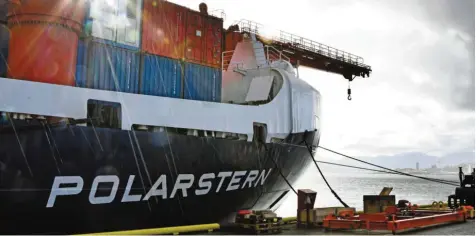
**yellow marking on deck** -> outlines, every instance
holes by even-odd
[[[168,227],[160,228],[145,229],[135,230],[120,231],[108,232],[95,233],[87,234],[82,235],[148,235],[167,234],[171,234],[176,235],[180,233],[191,232],[209,231],[209,232],[220,228],[220,225],[216,223],[210,224],[195,225],[185,226]]]

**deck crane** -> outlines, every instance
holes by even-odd
[[[290,63],[295,67],[304,66],[332,73],[340,74],[349,81],[348,95],[348,99],[351,100],[350,82],[357,77],[369,77],[372,70],[370,66],[365,64],[363,58],[355,55],[306,38],[279,30],[274,32],[275,34],[271,36],[266,35],[266,27],[258,23],[248,20],[241,20],[236,23],[231,25],[225,32],[225,37],[226,47],[234,48],[238,40],[236,40],[237,36],[254,34],[258,40],[265,45],[268,45],[282,51],[286,56],[290,58]]]

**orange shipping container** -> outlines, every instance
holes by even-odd
[[[212,16],[206,15],[190,10],[187,13],[186,42],[185,55],[185,59],[190,62],[217,68],[221,66],[222,38],[223,24],[223,20]]]
[[[149,53],[176,59],[184,59],[185,31],[186,8],[166,1],[154,0],[144,0],[143,19],[142,50]]]
[[[9,48],[8,69],[7,76],[13,78],[41,82],[74,86],[74,77],[78,39],[78,34],[81,30],[81,25],[75,22],[84,18],[85,10],[85,6],[78,3],[84,3],[84,1],[40,0],[26,0],[10,11],[8,22],[11,34]],[[30,23],[35,21],[35,25]]]

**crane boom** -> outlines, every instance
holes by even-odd
[[[347,80],[351,81],[356,77],[360,77],[364,78],[369,76],[372,70],[370,66],[365,64],[363,58],[347,52],[299,36],[279,30],[274,31],[272,35],[267,35],[266,27],[258,23],[248,20],[240,20],[236,25],[239,31],[244,34],[255,34],[257,39],[266,45],[270,45],[286,54],[290,59],[291,64],[294,66],[300,65],[329,72],[343,75]]]

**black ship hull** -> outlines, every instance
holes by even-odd
[[[314,132],[292,134],[280,143],[259,144],[242,140],[232,140],[191,136],[161,132],[127,131],[111,129],[75,126],[56,126],[40,125],[0,129],[0,182],[1,234],[69,234],[152,228],[191,224],[218,223],[230,220],[235,212],[241,209],[265,209],[275,206],[290,189],[281,176],[280,171],[293,185],[311,160],[307,147],[303,143],[304,138],[309,144],[317,145],[319,138]]]

